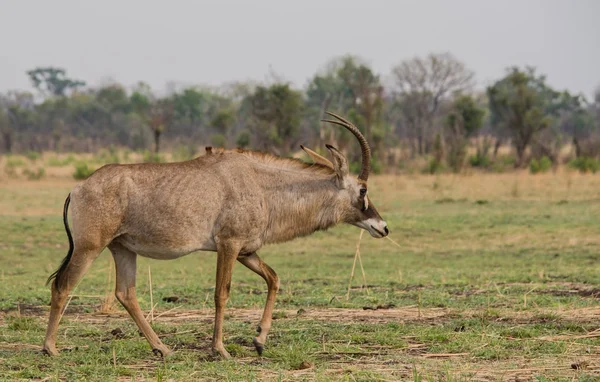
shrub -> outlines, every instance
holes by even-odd
[[[441,135],[438,133],[435,138],[433,146],[433,151],[434,155],[431,159],[426,167],[423,171],[425,173],[434,174],[442,170],[443,166],[442,164],[443,152],[443,148],[442,144]]]
[[[33,161],[37,161],[40,157],[40,153],[33,151],[29,151],[24,154],[29,160]]]
[[[250,134],[247,130],[243,130],[239,132],[237,136],[236,143],[238,147],[243,148],[247,147],[250,143]]]
[[[21,167],[25,165],[25,161],[20,157],[15,157],[6,155],[6,168],[12,168]]]
[[[210,138],[212,146],[215,147],[224,147],[226,144],[226,137],[222,134],[212,134]]]
[[[101,150],[97,156],[94,160],[95,162],[103,164],[114,163],[119,163],[120,161],[118,154],[114,145],[112,145],[107,149],[109,150]]]
[[[45,175],[45,169],[43,168],[39,168],[36,170],[24,169],[23,171],[23,175],[24,175],[30,180],[38,180],[42,179]]]
[[[130,160],[130,158],[131,150],[127,149],[124,149],[122,153],[122,157],[124,162],[129,162]]]
[[[472,167],[479,167],[486,168],[490,166],[491,162],[489,156],[485,153],[482,152],[478,150],[476,154],[469,157],[469,162]]]
[[[500,161],[501,160],[504,165],[514,167],[516,163],[516,157],[515,157],[511,155],[508,155],[504,156],[499,156]]]
[[[432,157],[423,171],[425,173],[432,174],[432,175],[437,173],[443,170],[443,167],[442,162],[435,157]]]
[[[71,154],[66,158],[61,160],[57,157],[50,157],[47,162],[47,164],[51,167],[63,167],[71,164],[76,162],[76,158]]]
[[[61,160],[56,157],[50,157],[47,162],[48,166],[53,167],[61,167],[65,166],[64,161]]]
[[[370,167],[371,165],[370,172],[372,174],[380,174],[382,171],[382,162],[377,157],[373,157],[371,158]],[[357,162],[351,161],[353,162],[349,162],[349,170],[350,172],[355,174],[359,174],[361,170],[361,162]]]
[[[467,147],[466,140],[460,141],[454,141],[449,147],[446,160],[448,165],[455,173],[459,173],[462,169],[464,165],[466,155]]]
[[[194,145],[188,144],[190,145],[181,145],[176,148],[173,153],[173,159],[177,161],[184,161],[192,159],[196,156],[196,151]]]
[[[552,166],[552,161],[546,156],[542,156],[539,160],[535,159],[530,160],[529,169],[532,174],[540,173],[541,172],[543,173],[548,171]]]
[[[552,168],[552,164],[553,164],[550,158],[546,156],[542,156],[539,161],[540,170],[543,172],[546,172]]]
[[[147,150],[143,152],[143,161],[147,163],[162,163],[166,162],[165,158],[160,154],[156,153]]]
[[[591,172],[594,173],[600,169],[600,161],[590,157],[578,157],[570,162],[569,165],[570,167],[578,170],[583,173]]]
[[[87,163],[84,162],[80,162],[75,165],[75,171],[73,174],[73,178],[77,180],[82,180],[88,178],[95,170],[89,167]]]

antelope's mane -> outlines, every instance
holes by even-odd
[[[327,175],[331,175],[335,174],[334,170],[324,165],[316,163],[308,163],[296,158],[282,157],[263,152],[242,149],[228,150],[221,148],[216,148],[206,147],[206,155],[214,155],[225,156],[229,154],[233,154],[242,155],[257,162],[261,165],[271,168],[292,171],[307,171],[319,174]]]

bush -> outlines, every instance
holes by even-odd
[[[437,173],[443,170],[443,166],[442,162],[435,157],[432,157],[423,171],[425,173],[432,174],[432,175]]]
[[[570,167],[578,170],[583,173],[591,172],[596,174],[596,171],[600,170],[600,161],[590,157],[578,157],[570,162],[569,165]]]
[[[472,167],[477,167],[486,168],[490,166],[491,162],[488,155],[478,150],[476,154],[469,157],[469,162]]]
[[[548,171],[552,166],[552,161],[546,156],[542,156],[539,160],[535,159],[531,159],[529,166],[530,173],[534,174],[542,172],[543,173]]]
[[[453,171],[455,173],[459,173],[462,169],[464,165],[466,154],[467,148],[466,141],[454,141],[449,147],[446,160],[448,165]]]
[[[210,138],[212,146],[215,147],[224,147],[226,144],[226,137],[222,134],[212,134]]]
[[[80,162],[75,165],[75,171],[73,174],[73,178],[77,180],[83,180],[89,177],[95,170],[89,167],[87,163],[83,162]]]
[[[42,179],[45,175],[45,169],[43,168],[38,168],[38,169],[34,171],[29,169],[24,169],[23,171],[23,175],[24,175],[30,180],[38,180]]]
[[[37,152],[33,151],[29,151],[24,154],[28,159],[32,161],[36,161],[40,158],[40,154]]]
[[[26,164],[24,160],[22,158],[18,157],[8,156],[7,154],[6,159],[6,168],[12,168],[21,167],[25,165]]]
[[[61,160],[56,157],[50,157],[47,162],[48,166],[53,167],[61,167],[65,166],[64,161]]]
[[[122,155],[123,162],[129,162],[130,160],[130,158],[131,150],[126,148],[126,149],[123,150]]]
[[[236,141],[237,146],[243,149],[247,147],[250,143],[250,134],[247,130],[243,130],[238,133]]]
[[[370,173],[373,174],[380,174],[382,170],[382,162],[376,157],[372,157],[371,159],[370,166],[371,164]],[[350,172],[355,174],[359,174],[361,170],[361,162],[350,162],[349,165],[349,170]]]
[[[71,154],[66,158],[61,160],[57,157],[50,157],[47,162],[47,164],[51,167],[63,167],[71,164],[76,162],[76,158]]]
[[[116,149],[114,145],[110,145],[108,149],[109,150],[101,150],[98,155],[95,159],[94,161],[98,163],[104,164],[113,163],[119,163],[120,159]]]
[[[181,145],[176,148],[173,153],[173,159],[176,161],[184,161],[192,159],[196,156],[196,151],[194,145],[188,144],[190,145]]]
[[[146,163],[162,163],[166,162],[165,158],[161,155],[147,150],[143,152],[143,161]]]
[[[423,171],[424,173],[435,174],[443,169],[442,161],[443,157],[443,148],[442,144],[441,135],[438,133],[435,138],[433,146],[433,151],[434,155],[431,159],[426,167]]]

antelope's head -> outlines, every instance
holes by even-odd
[[[349,174],[349,169],[347,160],[339,150],[330,145],[326,145],[332,156],[333,162],[306,147],[301,146],[304,151],[312,158],[314,162],[332,168],[336,174],[334,180],[339,191],[339,207],[343,209],[342,218],[344,222],[366,230],[375,238],[383,238],[389,234],[387,223],[382,219],[369,197],[367,182],[370,170],[370,149],[366,140],[357,127],[345,119],[330,112],[325,112],[337,120],[322,120],[326,122],[333,123],[344,127],[354,134],[360,143],[362,154],[362,163],[359,177],[355,178]]]

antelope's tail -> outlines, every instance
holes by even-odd
[[[46,285],[48,285],[54,279],[54,286],[58,291],[60,288],[60,279],[62,274],[70,261],[73,254],[74,248],[74,244],[71,232],[69,227],[68,220],[68,209],[70,202],[70,193],[66,199],[64,204],[63,213],[63,220],[69,243],[69,248],[68,252],[66,256],[62,261],[61,265],[55,272],[51,274],[47,280]]]

